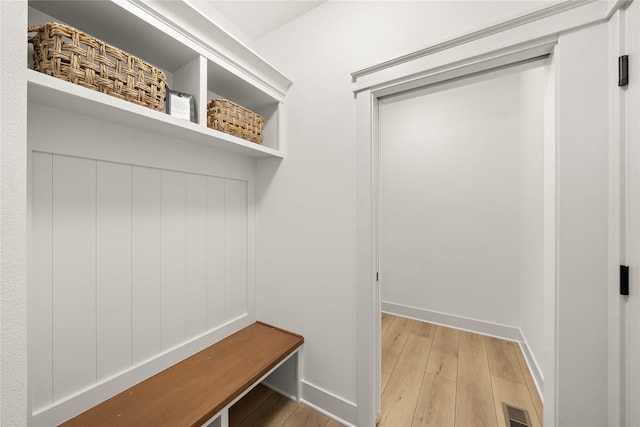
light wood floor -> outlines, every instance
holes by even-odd
[[[382,314],[382,403],[379,427],[404,427],[423,426],[446,427],[484,427],[505,426],[502,402],[527,410],[533,426],[542,427],[542,404],[519,347],[516,343],[466,332],[387,314]]]
[[[379,427],[496,427],[506,427],[501,404],[505,402],[528,411],[532,422],[532,427],[542,427],[542,404],[518,345],[511,342],[386,314],[382,314],[382,406]],[[261,384],[230,409],[230,427],[333,427],[342,425],[303,404],[296,403],[263,386]]]
[[[297,403],[281,395],[262,385],[258,386],[230,408],[229,421],[229,427],[339,427],[341,424],[301,403]]]

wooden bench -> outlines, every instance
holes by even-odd
[[[191,426],[228,426],[228,408],[275,370],[289,360],[293,360],[297,381],[297,364],[293,358],[304,341],[303,337],[259,322],[249,326],[88,410],[66,422],[62,426],[90,426],[94,427],[105,426],[168,426],[172,427]]]

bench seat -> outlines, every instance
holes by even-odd
[[[237,398],[246,392],[275,367],[294,353],[303,343],[303,337],[260,322],[251,325],[107,400],[62,424],[66,427],[79,426],[110,426],[200,426],[228,407]]]

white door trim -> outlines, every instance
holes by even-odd
[[[619,322],[610,326],[610,330],[620,332],[624,345],[616,355],[621,361],[622,369],[617,377],[619,388],[613,391],[623,394],[625,399],[618,412],[621,419],[620,425],[635,426],[640,422],[640,407],[637,403],[640,398],[640,336],[640,302],[638,292],[640,264],[640,124],[637,119],[640,114],[640,88],[636,77],[628,86],[615,92],[610,101],[612,108],[618,110],[618,116],[610,115],[612,136],[621,142],[614,147],[621,159],[621,182],[620,186],[621,212],[617,218],[623,236],[619,246],[621,263],[630,266],[629,296],[612,301],[614,306],[619,306]],[[617,39],[611,42],[612,57],[619,54],[629,54],[629,70],[636,75],[640,61],[640,42],[637,38],[640,34],[640,5],[636,1],[626,9],[617,22]]]
[[[357,335],[356,339],[357,355],[356,375],[357,381],[357,426],[375,426],[379,408],[379,388],[377,368],[378,367],[376,330],[375,325],[377,312],[376,289],[377,247],[374,214],[376,210],[377,194],[374,194],[373,155],[374,125],[378,121],[373,116],[378,101],[368,89],[357,95],[357,124],[358,128],[357,151],[357,240],[358,244],[357,257],[357,300],[356,325]]]
[[[379,285],[376,279],[379,252],[378,227],[379,195],[378,191],[380,142],[378,132],[378,114],[379,98],[394,93],[388,86],[383,89],[375,91],[368,90],[358,94],[358,127],[362,130],[368,129],[368,132],[360,132],[358,140],[359,170],[367,169],[368,180],[364,179],[365,174],[359,174],[363,179],[359,180],[358,209],[359,226],[358,231],[358,241],[360,245],[358,293],[359,306],[358,311],[358,425],[374,425],[380,409],[380,376],[378,371],[380,362],[380,344],[379,329],[373,325],[378,325],[380,314],[380,302]],[[545,121],[551,120],[550,132],[545,132],[545,152],[550,153],[545,156],[545,205],[550,211],[545,213],[545,281],[551,281],[547,289],[552,289],[551,293],[545,292],[545,307],[555,307],[556,267],[556,223],[557,219],[556,204],[556,141],[554,129],[555,121],[554,117],[545,117]],[[476,62],[472,64],[460,64],[460,69],[471,70],[470,75],[530,59],[552,54],[555,41],[550,40],[545,45],[547,51],[541,51],[538,45],[533,49],[522,49],[521,45],[508,54],[488,61]],[[410,84],[404,82],[394,87],[400,92],[407,90]],[[370,362],[369,378],[363,378],[366,367],[365,360]],[[555,338],[555,314],[550,326]],[[456,72],[455,79],[466,75]],[[552,87],[549,95],[554,96],[556,91]],[[552,74],[555,68],[552,63],[549,67]],[[365,356],[364,348],[368,348],[369,355]],[[553,98],[546,103],[553,106]],[[555,346],[551,356],[555,358]],[[368,406],[361,405],[368,400]],[[556,81],[551,77],[552,85]]]
[[[626,244],[626,199],[625,194],[626,180],[625,176],[627,169],[625,162],[625,137],[623,129],[626,118],[624,102],[626,90],[611,90],[609,94],[609,167],[610,172],[609,187],[609,267],[609,279],[611,283],[617,283],[619,279],[619,265],[627,265]],[[624,373],[625,369],[624,332],[625,324],[624,315],[626,308],[625,300],[615,292],[609,295],[609,305],[608,386],[609,398],[611,402],[620,402],[616,405],[610,404],[608,408],[608,424],[614,426],[627,426],[625,411],[627,395],[623,389],[625,385]],[[621,13],[609,22],[609,74],[613,76],[617,75],[617,57],[623,53],[625,42],[624,25],[625,13]]]

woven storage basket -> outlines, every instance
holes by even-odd
[[[156,110],[163,110],[166,87],[166,77],[163,71],[121,50],[67,25],[52,22],[46,24],[28,27],[28,31],[37,33],[28,40],[34,47],[34,69],[43,73]]]
[[[207,107],[207,126],[214,129],[260,144],[263,142],[263,131],[264,121],[263,117],[243,107],[225,99],[213,99],[208,101]]]

